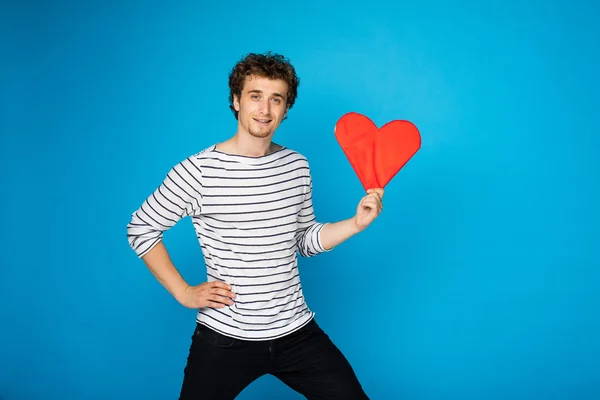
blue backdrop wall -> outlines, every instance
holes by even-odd
[[[596,399],[600,397],[599,243],[600,125],[598,118],[600,15],[597,4],[561,1],[446,2],[433,0],[408,2],[370,1],[269,3],[251,2],[23,2],[3,3],[0,15],[1,70],[2,264],[0,271],[0,398],[4,400],[177,398],[196,312],[182,307],[162,288],[128,246],[124,231],[131,214],[177,161],[234,133],[236,123],[227,105],[227,74],[235,62],[247,52],[277,51],[291,58],[302,80],[297,104],[277,133],[276,140],[307,155],[313,170],[315,208],[320,221],[334,221],[352,216],[363,190],[332,134],[337,119],[350,110],[365,114],[380,126],[392,119],[407,119],[419,126],[423,147],[387,187],[384,212],[369,229],[328,254],[300,261],[306,297],[318,320],[350,360],[371,399]],[[200,283],[205,279],[204,263],[188,218],[167,233],[165,240],[177,266],[189,282]],[[300,399],[298,395],[270,376],[249,385],[239,399]]]

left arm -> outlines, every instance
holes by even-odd
[[[323,248],[327,251],[342,243],[351,237],[361,232],[371,224],[380,213],[383,207],[382,203],[383,193],[383,189],[370,189],[367,195],[361,199],[357,208],[356,215],[351,218],[337,222],[325,224],[321,230],[320,237]]]
[[[367,228],[379,214],[382,208],[383,189],[369,189],[366,196],[363,197],[359,203],[354,217],[334,223],[321,223],[316,221],[312,200],[312,178],[309,169],[308,178],[308,187],[301,210],[298,216],[298,230],[296,233],[296,238],[300,255],[307,257],[311,257],[323,252],[329,251],[338,245]]]

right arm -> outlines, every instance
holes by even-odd
[[[127,228],[128,243],[141,259],[162,240],[164,232],[174,226],[178,221],[187,216],[199,215],[201,211],[202,195],[201,172],[191,159],[188,158],[175,166],[169,171],[161,184],[142,204],[133,214]]]
[[[175,299],[183,305],[190,308],[211,307],[224,307],[220,302],[231,303],[226,297],[235,297],[226,283],[220,282],[207,282],[197,286],[190,286],[183,278],[173,263],[162,240],[165,232],[186,216],[199,215],[202,207],[202,193],[201,174],[200,170],[191,158],[187,158],[171,169],[161,184],[142,204],[132,215],[131,220],[127,226],[127,234],[129,245],[143,261],[154,276],[171,294]]]

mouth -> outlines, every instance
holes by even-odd
[[[261,125],[267,125],[273,120],[269,119],[262,119],[252,118]]]

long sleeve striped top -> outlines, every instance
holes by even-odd
[[[296,330],[308,323],[314,315],[305,301],[299,276],[297,254],[307,257],[326,251],[321,244],[320,233],[324,224],[316,221],[312,201],[312,180],[308,160],[297,152],[285,147],[265,156],[251,157],[228,154],[220,151],[213,145],[183,160],[169,170],[161,184],[150,194],[133,214],[127,228],[128,242],[138,257],[142,257],[161,241],[165,232],[183,218],[190,216],[204,257],[208,281],[218,280],[230,284],[236,294],[233,305],[218,309],[204,308],[198,310],[196,320],[228,336],[248,340],[264,340],[278,338]]]

